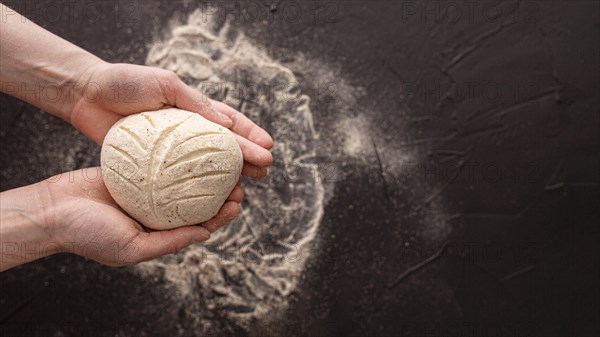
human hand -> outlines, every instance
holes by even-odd
[[[84,82],[80,87],[85,89],[73,106],[68,119],[74,126],[97,143],[101,144],[107,132],[114,123],[124,116],[145,111],[156,110],[167,107],[174,107],[198,113],[207,119],[230,129],[235,133],[244,158],[243,175],[259,179],[266,175],[268,166],[272,163],[272,156],[269,150],[274,142],[267,132],[258,126],[241,113],[223,103],[209,99],[198,91],[188,86],[174,73],[163,69],[129,64],[112,64],[99,62],[86,70],[85,74],[80,77]]]
[[[2,192],[0,199],[0,244],[1,250],[0,271],[60,252],[74,253],[89,258],[106,265],[117,266],[131,265],[163,255],[175,252],[195,242],[201,242],[209,239],[210,234],[234,218],[239,212],[239,204],[243,198],[243,193],[240,187],[236,186],[216,216],[201,225],[188,226],[166,231],[151,231],[147,230],[121,210],[110,195],[103,182],[100,168],[96,167],[61,174],[38,183]]]
[[[163,69],[127,64],[111,64],[38,26],[0,3],[0,11],[10,14],[2,22],[2,37],[0,45],[2,76],[0,90],[26,101],[68,121],[99,145],[111,126],[119,119],[126,115],[169,107],[175,107],[198,113],[207,119],[229,128],[236,134],[245,160],[242,174],[257,178],[263,178],[273,159],[268,149],[272,148],[272,139],[266,132],[240,113],[224,104],[208,99],[199,92],[184,84],[175,73]],[[18,88],[31,87],[38,88],[50,87],[50,97],[46,91],[32,95],[27,91]]]
[[[71,252],[94,260],[103,264],[114,266],[130,265],[167,254],[174,253],[191,244],[208,240],[213,232],[237,216],[240,210],[239,204],[243,198],[243,193],[240,187],[236,186],[216,216],[204,223],[194,226],[187,226],[165,231],[153,231],[146,229],[120,209],[110,195],[103,182],[99,166],[61,174],[45,181],[52,205],[47,227],[52,228],[52,238],[62,252]]]

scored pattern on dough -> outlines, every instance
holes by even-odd
[[[179,210],[179,204],[177,204],[175,208],[175,214],[181,219],[185,218],[181,215],[181,214]]]
[[[152,146],[152,151],[150,155],[151,160],[150,165],[148,165],[148,179],[146,184],[149,190],[148,195],[150,206],[155,218],[157,214],[156,209],[156,205],[154,201],[154,182],[159,171],[160,165],[166,155],[169,151],[166,151],[167,147],[161,146],[164,141],[181,125],[194,116],[191,116],[175,124],[168,127],[161,131],[157,139]],[[149,116],[142,114],[153,126],[154,124]]]
[[[197,134],[195,134],[187,138],[178,144],[172,147],[172,149],[175,149],[193,139],[202,137],[206,136],[215,135],[222,135],[227,134],[222,132],[206,131],[208,132],[204,132]]]
[[[130,179],[126,177],[122,174],[116,170],[108,166],[106,168],[113,172],[116,175],[131,185],[136,189],[139,191],[141,191],[140,187]]]
[[[156,128],[156,126],[154,122],[150,117],[150,116],[147,115],[143,113],[140,115],[143,116],[149,123],[153,128]]]
[[[139,136],[140,135],[138,135],[130,129],[124,126],[121,126],[118,128],[126,132],[134,141],[139,147],[141,149],[145,151],[145,149],[143,143],[143,142]]]
[[[129,153],[123,149],[120,148],[114,145],[110,144],[109,146],[117,152],[126,159],[132,163],[137,167],[139,167],[139,164],[138,164],[136,159]]]
[[[209,197],[213,197],[216,195],[214,194],[201,194],[199,195],[191,196],[178,199],[170,201],[165,204],[165,206],[169,206],[174,203],[177,202],[185,201],[202,198]]]
[[[206,147],[204,148],[200,148],[190,152],[178,158],[163,168],[166,169],[170,167],[185,163],[196,160],[200,158],[209,154],[219,153],[220,152],[224,152],[225,150],[215,147]]]
[[[117,179],[105,179],[107,188],[117,203],[135,219],[147,227],[154,229],[168,229],[205,222],[215,215],[237,182],[242,168],[243,156],[232,133],[225,128],[207,120],[196,113],[174,108],[170,108],[127,116],[116,124],[108,133],[103,143],[101,160],[103,172]]]
[[[162,188],[163,190],[168,188],[172,188],[172,187],[181,185],[187,182],[192,182],[196,180],[205,178],[209,176],[213,176],[229,174],[232,172],[228,171],[218,170],[214,170],[212,171],[208,171],[196,176],[192,178],[183,178],[176,180]]]

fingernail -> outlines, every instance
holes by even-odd
[[[202,227],[201,227],[198,232],[193,238],[194,242],[203,242],[208,240],[209,238],[210,240],[210,232],[204,228]]]
[[[273,146],[274,142],[272,136],[268,134],[266,134],[266,138],[261,140],[261,143],[264,145],[262,146],[268,150],[270,150]]]

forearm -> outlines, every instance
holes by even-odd
[[[52,202],[46,181],[39,183],[15,189],[0,193],[0,244],[1,250],[0,271],[50,255],[60,251],[60,247],[53,239],[54,235],[52,227]]]
[[[16,97],[64,119],[69,120],[73,105],[82,97],[87,75],[90,69],[102,62],[98,57],[51,33],[2,4],[0,6],[0,90]]]

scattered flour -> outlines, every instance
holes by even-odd
[[[250,42],[243,34],[226,23],[220,27],[202,17],[200,11],[192,13],[186,25],[174,27],[170,40],[154,43],[147,58],[147,64],[175,71],[185,82],[211,97],[225,102],[241,111],[267,130],[274,138],[273,156],[276,160],[269,176],[261,181],[245,181],[246,196],[240,217],[215,233],[207,244],[189,247],[177,254],[140,264],[137,269],[143,276],[163,275],[179,295],[196,304],[185,308],[194,312],[195,325],[201,332],[228,331],[233,326],[248,329],[256,320],[275,319],[287,303],[286,298],[295,288],[322,216],[324,191],[321,183],[313,174],[318,171],[315,156],[315,133],[308,95],[299,94],[298,81],[291,70],[275,62],[262,50]]]
[[[343,180],[347,171],[341,168],[349,163],[361,167],[369,174],[398,192],[392,199],[415,204],[435,192],[439,184],[405,174],[405,169],[423,159],[418,149],[403,147],[399,141],[383,141],[381,135],[391,128],[375,124],[370,118],[374,112],[363,111],[361,100],[365,95],[364,89],[347,84],[339,70],[297,53],[291,62],[275,61],[241,32],[226,22],[222,25],[207,20],[199,10],[191,14],[186,25],[174,25],[170,37],[153,45],[147,58],[147,65],[173,70],[186,82],[211,97],[225,102],[241,111],[267,130],[274,138],[274,165],[268,177],[262,181],[245,181],[246,196],[240,217],[217,232],[208,244],[189,247],[178,254],[141,264],[136,269],[145,276],[166,278],[174,292],[183,298],[200,334],[233,331],[238,328],[248,331],[258,322],[276,321],[287,305],[287,296],[296,288],[307,260],[323,214],[324,205],[332,195],[336,181]],[[425,239],[438,242],[446,239],[451,231],[443,211],[443,201],[432,199],[415,213],[423,226],[416,229]],[[332,102],[324,103],[319,91],[307,90],[294,74],[297,73],[317,84],[336,83]],[[334,165],[333,180],[322,180],[318,170],[327,165]],[[318,136],[313,124],[327,125],[332,134]],[[404,224],[395,223],[389,230],[401,232]],[[407,218],[405,214],[398,214],[398,218]]]
[[[370,132],[368,129],[366,118],[362,115],[357,117],[343,119],[338,122],[337,129],[342,130],[343,145],[344,151],[348,156],[356,157],[365,156],[373,151],[372,144],[370,137]]]

